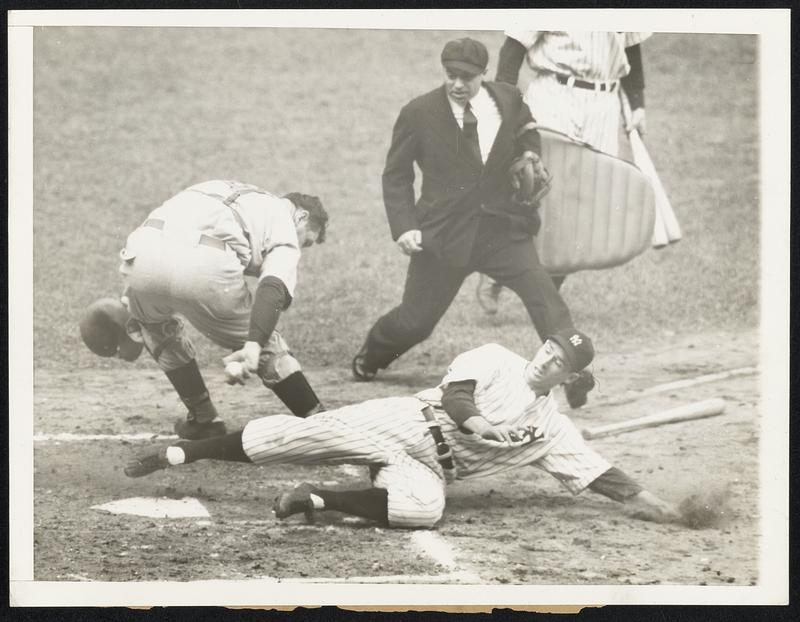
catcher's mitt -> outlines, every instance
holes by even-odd
[[[537,206],[538,202],[550,191],[552,177],[537,154],[531,151],[527,151],[513,161],[509,169],[510,182],[515,191],[512,196],[512,201],[518,205],[531,206]]]

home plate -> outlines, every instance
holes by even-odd
[[[105,504],[92,506],[92,509],[118,514],[125,514],[156,518],[175,518],[202,517],[206,518],[210,516],[206,508],[196,498],[186,497],[181,499],[161,498],[135,497],[110,502]]]

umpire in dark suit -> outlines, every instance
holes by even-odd
[[[547,273],[541,266],[531,239],[540,225],[537,208],[514,204],[508,170],[513,160],[527,151],[540,153],[540,140],[530,111],[516,88],[508,84],[482,81],[488,64],[488,51],[482,43],[467,37],[446,43],[441,56],[445,74],[444,85],[411,101],[401,111],[395,125],[383,175],[383,198],[393,238],[410,259],[402,303],[380,318],[370,330],[364,344],[352,362],[355,377],[368,381],[399,356],[428,337],[453,300],[466,277],[476,270],[485,273],[520,296],[541,339],[562,329],[573,328],[569,310]],[[423,173],[421,194],[415,205],[414,162]]]

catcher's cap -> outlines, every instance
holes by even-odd
[[[592,342],[590,338],[582,332],[575,329],[563,329],[546,338],[561,346],[565,352],[567,360],[573,372],[577,372],[581,370],[591,363],[595,354]]]
[[[135,342],[127,333],[126,326],[131,315],[119,299],[109,298],[100,298],[89,305],[80,321],[80,331],[82,339],[89,349],[96,354],[103,357],[117,356],[128,361],[133,361],[139,356],[143,348],[143,343]]]
[[[441,62],[446,67],[460,70],[468,72],[472,74],[479,74],[484,72],[488,64],[489,56],[487,49],[483,43],[467,37],[462,38],[450,41],[445,45],[441,55]]]

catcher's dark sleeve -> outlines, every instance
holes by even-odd
[[[262,280],[257,287],[251,312],[248,340],[257,342],[263,346],[269,339],[275,328],[281,312],[287,308],[291,302],[291,297],[282,280],[274,276],[268,276]]]
[[[640,45],[636,44],[625,49],[630,67],[630,73],[621,79],[621,84],[628,97],[632,111],[644,107],[644,76]]]
[[[527,51],[524,45],[518,41],[507,36],[499,52],[498,65],[495,81],[500,82],[504,82],[516,86],[519,76],[519,72]]]
[[[450,418],[461,428],[464,422],[468,419],[474,416],[481,416],[475,404],[474,399],[475,381],[469,380],[449,383],[443,390],[441,403],[443,408]]]
[[[414,210],[415,205],[414,194],[414,163],[417,152],[417,142],[412,111],[407,106],[402,109],[394,127],[391,144],[388,152],[382,177],[383,199],[392,237],[394,240],[407,231],[419,228]]]

